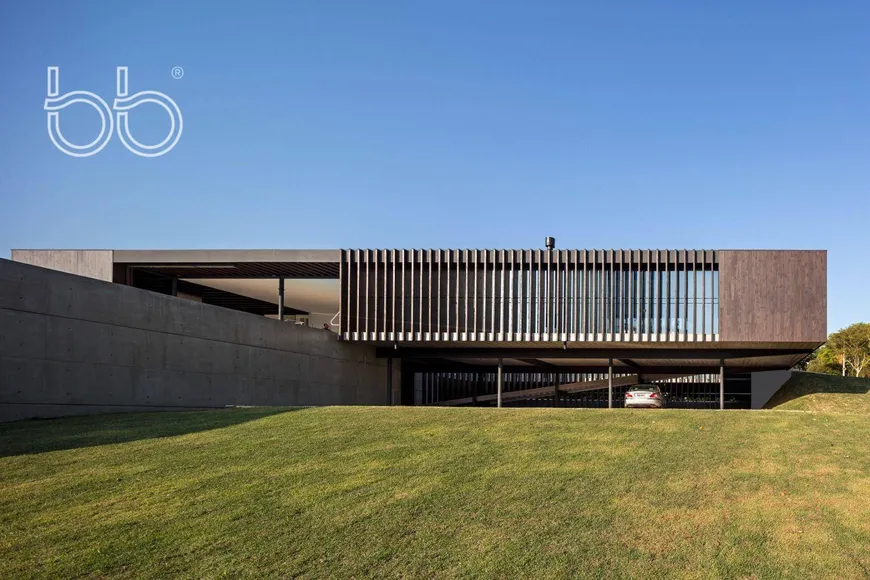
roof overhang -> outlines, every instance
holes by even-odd
[[[340,278],[341,250],[114,250],[113,255],[114,264],[171,277],[196,279],[217,278]]]
[[[444,371],[495,371],[500,358],[505,372],[607,372],[612,361],[614,373],[634,372],[648,375],[677,373],[718,373],[721,364],[731,372],[749,372],[790,368],[811,353],[819,345],[814,343],[704,343],[700,344],[598,343],[568,343],[544,346],[539,344],[493,344],[485,346],[413,346],[382,346],[376,351],[379,357],[399,357],[419,366]]]

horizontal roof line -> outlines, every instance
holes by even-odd
[[[113,262],[131,264],[175,264],[258,262],[284,262],[337,263],[341,261],[342,249],[199,249],[195,250],[181,249],[147,250],[19,249],[13,249],[12,252],[112,252]],[[663,252],[725,252],[729,251],[742,252],[827,252],[827,250],[781,249],[732,249],[688,248],[557,248],[550,250],[543,248],[353,248],[345,251],[358,252],[389,252],[393,251],[420,252],[543,252]]]

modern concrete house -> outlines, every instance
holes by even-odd
[[[640,382],[659,382],[672,407],[745,408],[762,405],[780,384],[768,372],[789,370],[826,340],[826,252],[781,250],[561,250],[548,238],[544,249],[434,250],[12,250],[12,262],[0,262],[0,281],[10,292],[10,277],[25,285],[30,277],[56,295],[57,287],[76,286],[65,308],[72,311],[92,293],[116,293],[111,311],[91,323],[110,325],[124,318],[123,308],[144,309],[151,326],[143,330],[164,335],[162,359],[149,368],[147,361],[132,361],[136,373],[120,389],[138,393],[127,401],[133,407],[142,403],[141,394],[153,388],[147,373],[171,370],[167,341],[179,335],[169,318],[194,304],[198,314],[184,330],[201,341],[233,324],[235,334],[220,339],[236,348],[262,347],[310,357],[292,373],[278,367],[290,363],[280,357],[253,369],[249,351],[233,353],[244,360],[228,367],[206,349],[188,353],[201,370],[176,365],[181,372],[203,372],[223,387],[201,385],[212,397],[199,396],[182,377],[162,378],[160,406],[219,406],[235,404],[383,404],[621,406],[625,389]],[[294,342],[292,348],[242,340],[238,328],[241,323],[256,326],[280,344]],[[0,351],[1,406],[11,389],[8,369],[22,359]],[[51,311],[50,295],[48,307],[31,313],[47,317],[45,344],[52,345],[52,320],[77,318],[64,311]],[[375,370],[362,382],[356,369],[337,373],[322,356],[325,347],[329,358]],[[36,372],[31,383],[48,392],[56,391],[48,367]],[[169,383],[188,393],[180,401],[168,395]],[[63,364],[63,354],[47,349],[41,357]],[[16,396],[38,406],[40,402],[22,392]],[[73,354],[80,336],[67,339]],[[262,389],[256,386],[265,376],[272,382]]]

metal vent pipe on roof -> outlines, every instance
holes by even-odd
[[[546,237],[545,240],[545,245],[548,250],[552,250],[555,249],[555,238],[553,237]]]

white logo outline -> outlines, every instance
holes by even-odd
[[[100,96],[88,91],[73,91],[59,95],[59,66],[48,66],[47,71],[47,97],[44,103],[44,108],[47,112],[47,131],[52,142],[61,152],[74,157],[89,157],[99,152],[107,145],[116,129],[122,144],[131,152],[142,157],[159,157],[171,151],[179,141],[183,130],[183,118],[180,108],[174,100],[162,92],[149,90],[138,92],[128,97],[128,66],[119,66],[116,70],[116,97],[111,108]],[[60,111],[76,102],[91,105],[101,116],[101,127],[99,135],[91,143],[80,145],[72,143],[65,138],[60,129]],[[159,144],[144,144],[135,139],[130,131],[128,120],[129,110],[146,103],[156,104],[162,107],[170,117],[170,131]],[[113,113],[113,109],[117,115],[117,124]]]

